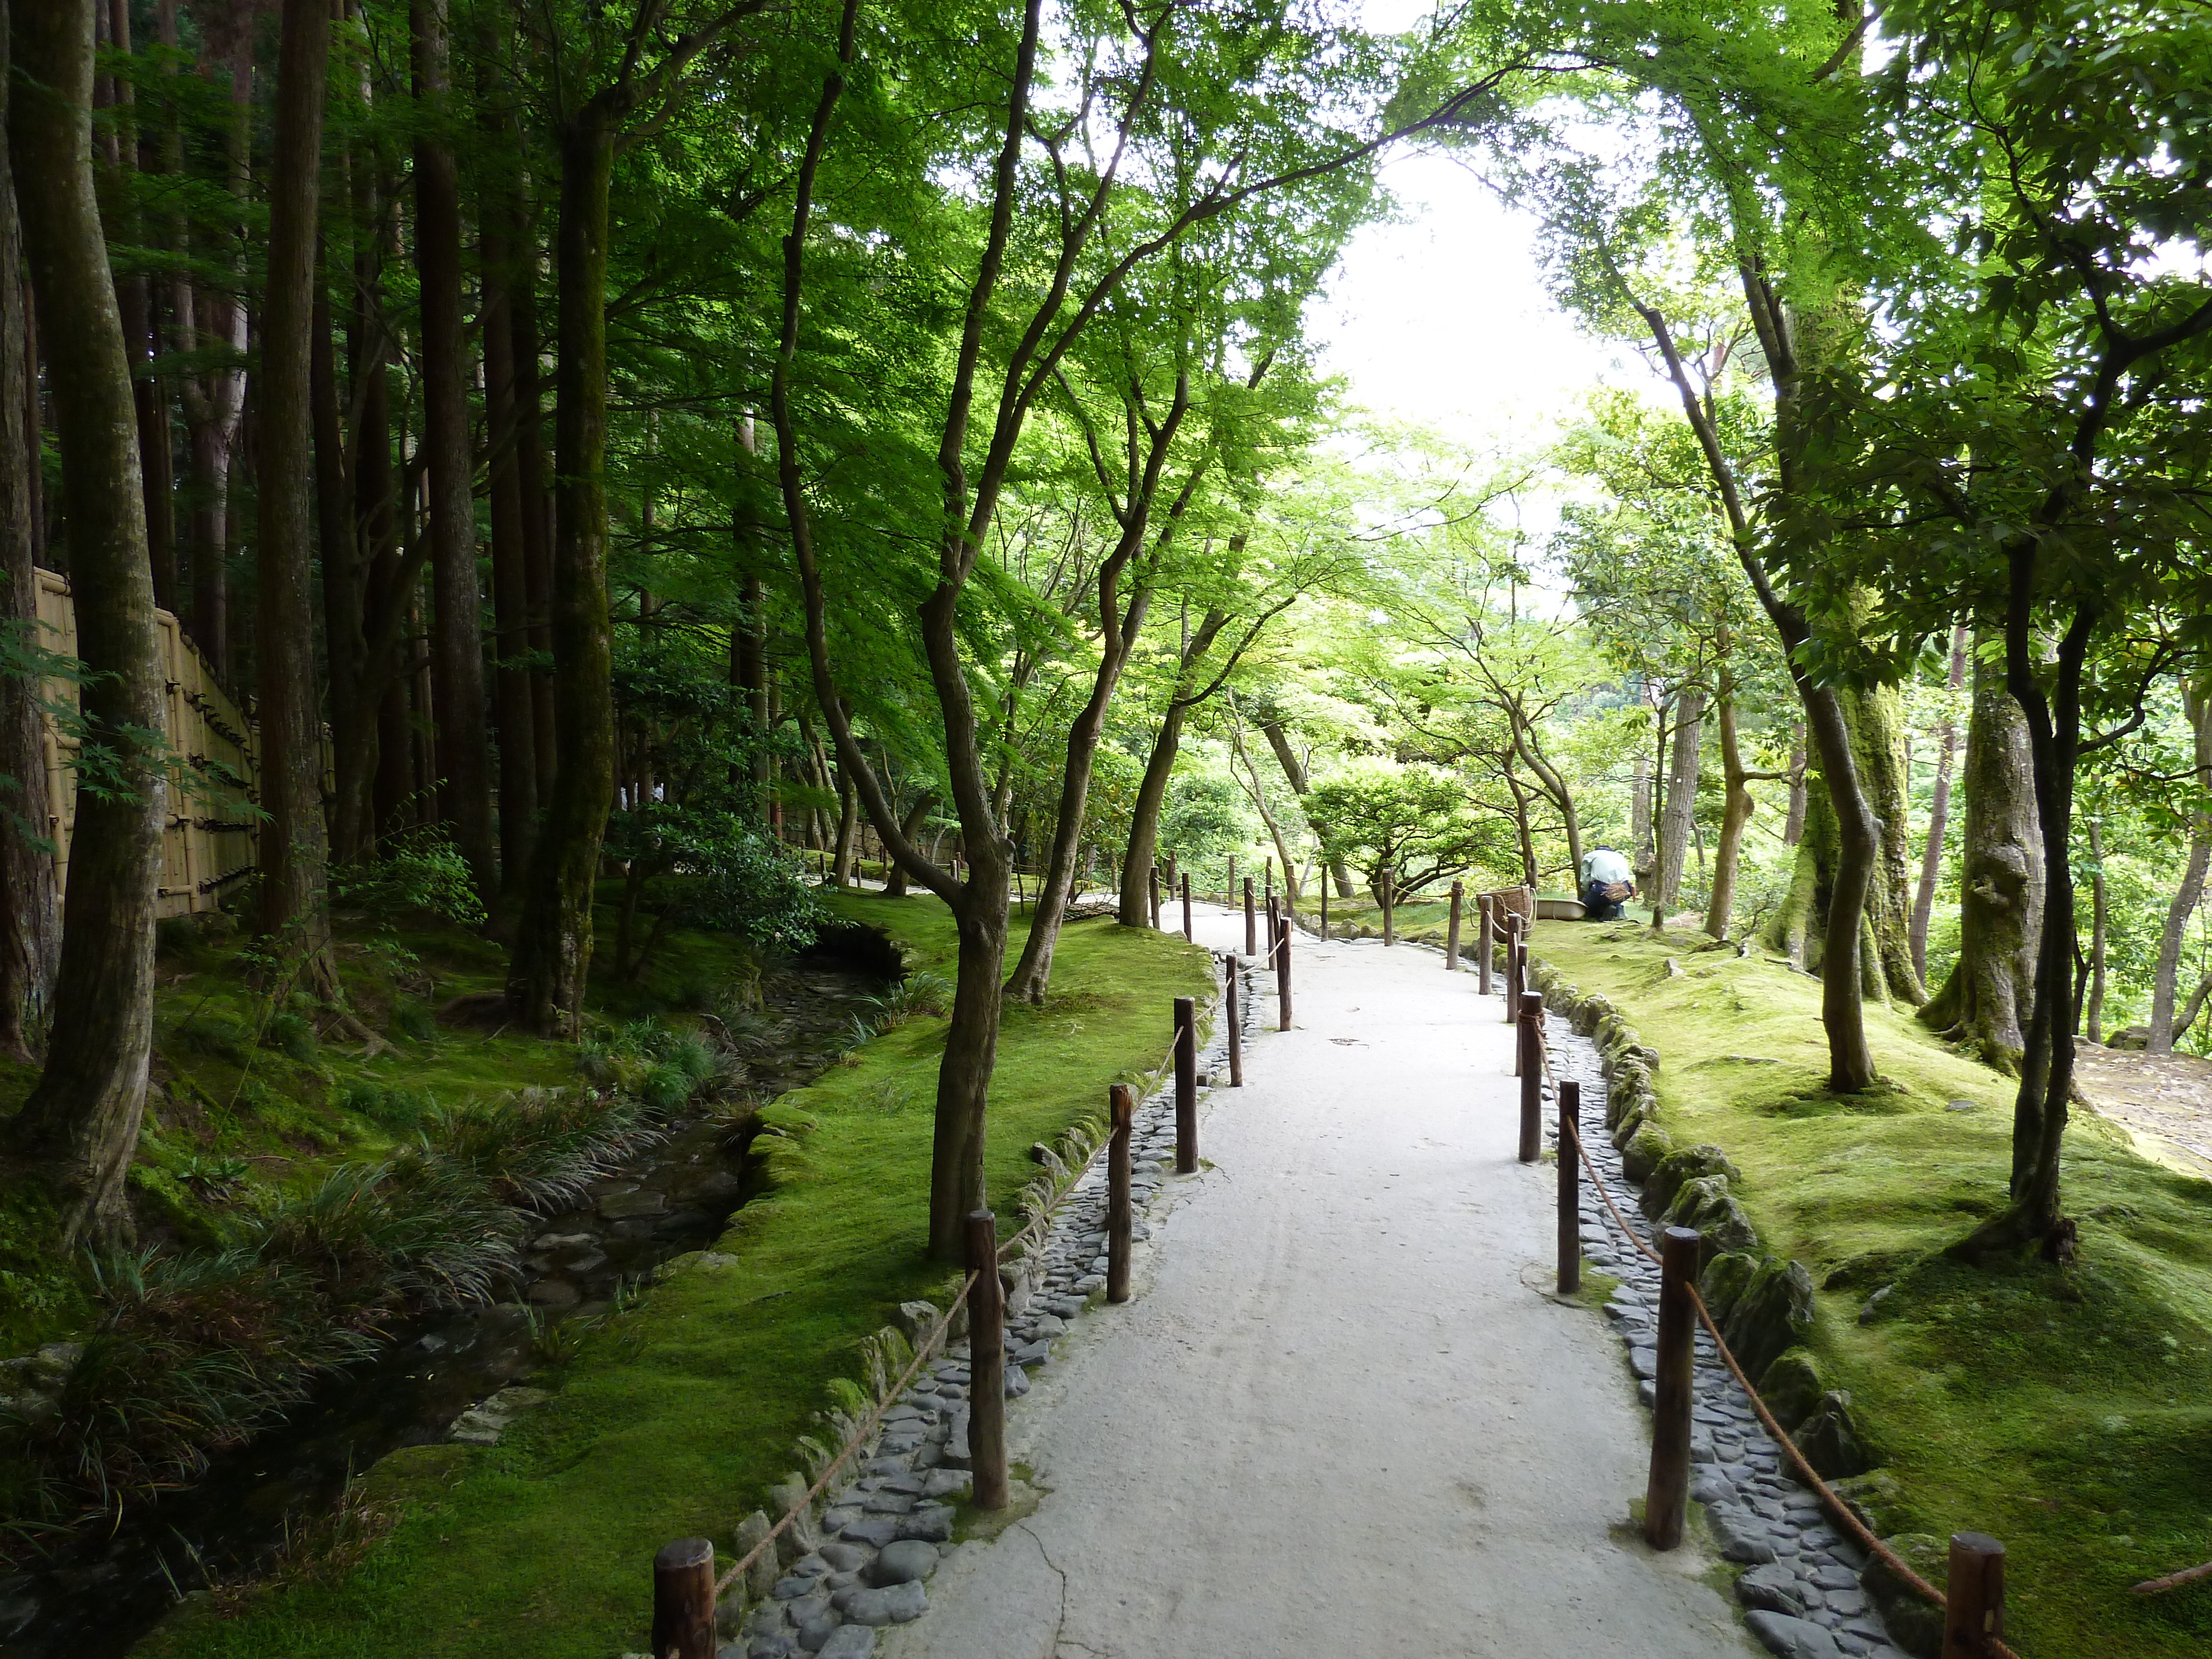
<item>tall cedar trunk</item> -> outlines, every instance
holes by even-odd
[[[1946,836],[1956,738],[1955,722],[1948,708],[1936,732],[1937,757],[1929,826],[1911,914],[1910,946],[1915,969],[1925,981],[1927,936],[1932,914],[1933,896],[1939,879]],[[1948,684],[1954,699],[1964,685],[1968,633],[1963,623],[1954,629]]]
[[[513,245],[504,204],[487,201],[483,209],[483,307],[482,322],[490,460],[489,484],[495,633],[495,695],[498,734],[500,860],[504,894],[519,896],[527,867],[531,840],[537,809],[535,708],[528,659],[530,617],[523,496],[516,442],[514,345],[509,294]]]
[[[2102,1043],[2102,1010],[2106,992],[2109,931],[2108,896],[2100,824],[2093,818],[2086,825],[2092,868],[2093,925],[2089,981],[2086,1012],[2086,1033],[2090,1042]]]
[[[489,905],[498,898],[489,752],[485,732],[481,605],[472,491],[473,462],[465,385],[467,346],[463,327],[460,203],[457,166],[444,125],[449,114],[448,0],[410,0],[410,18],[418,128],[414,147],[415,251],[421,291],[424,447],[427,457],[433,599],[431,659],[440,811],[469,868],[478,895]]]
[[[1911,869],[1908,781],[1909,757],[1901,697],[1894,687],[1881,686],[1842,693],[1860,785],[1874,817],[1877,841],[1877,862],[1869,890],[1867,908],[1872,973],[1889,996],[1912,1006],[1923,1002],[1926,994],[1911,952]]]
[[[118,295],[126,356],[134,374],[133,392],[141,462],[141,477],[156,605],[173,608],[175,581],[173,493],[169,471],[167,414],[161,387],[143,369],[159,350],[154,337],[152,290],[149,276],[141,271],[118,279]],[[108,226],[110,242],[139,243],[145,240],[131,209],[128,174],[137,167],[139,144],[134,116],[135,87],[128,75],[107,79],[108,100],[114,108],[101,139],[104,170],[110,177]],[[132,52],[130,8],[125,0],[107,0],[103,16],[102,44],[125,55]]]
[[[1327,844],[1327,827],[1306,805],[1311,788],[1310,777],[1291,743],[1281,719],[1264,720],[1260,725],[1298,803],[1308,825],[1318,842]],[[1351,873],[1346,860],[1340,854],[1329,864],[1328,872],[1340,898],[1350,899],[1354,892]]]
[[[137,449],[137,413],[92,175],[90,104],[94,54],[93,0],[44,0],[14,8],[9,131],[29,270],[42,316],[62,460],[79,655],[88,674],[80,691],[88,739],[112,750],[107,788],[80,791],[47,1066],[8,1131],[14,1147],[42,1164],[63,1210],[62,1248],[125,1239],[131,1230],[125,1193],[148,1089],[154,990],[153,927],[165,811],[165,693]]]
[[[842,889],[855,885],[854,852],[858,823],[856,793],[848,771],[840,767],[837,775],[837,793],[840,808],[836,836],[831,880]]]
[[[606,434],[605,280],[613,144],[612,112],[600,98],[585,104],[560,132],[561,199],[556,246],[558,356],[556,387],[557,508],[553,567],[552,629],[557,745],[561,757],[536,848],[510,970],[508,997],[517,1016],[532,1029],[548,1035],[574,1030],[580,1017],[592,944],[592,892],[605,828],[614,796],[616,755],[611,693],[611,628],[606,590],[607,518],[605,483]]]
[[[321,800],[320,724],[315,684],[312,585],[313,520],[311,476],[311,342],[317,281],[317,218],[322,129],[331,21],[327,0],[285,0],[282,19],[258,404],[261,415],[257,562],[260,804],[270,817],[258,836],[260,928],[283,955],[297,959],[307,984],[323,994],[336,989],[328,955],[325,827]]]
[[[2175,1019],[2179,962],[2187,927],[2203,896],[2208,865],[2212,862],[2212,810],[2204,802],[2212,796],[2212,701],[2197,684],[2184,684],[2185,709],[2192,732],[2194,768],[2192,783],[2198,799],[2190,813],[2191,840],[2183,874],[2166,917],[2156,968],[2147,1052],[2156,1054],[2171,1053],[2177,1033]]]
[[[1724,666],[1717,699],[1718,737],[1723,771],[1723,806],[1705,924],[1706,932],[1716,939],[1727,939],[1740,863],[1742,834],[1755,809],[1741,756],[1734,681]]]
[[[1701,687],[1686,687],[1679,697],[1667,775],[1664,805],[1658,826],[1657,860],[1650,896],[1660,909],[1671,912],[1678,908],[1681,879],[1694,822],[1695,802],[1700,765],[1704,714],[1706,694]]]
[[[534,665],[529,677],[535,745],[534,794],[539,809],[550,800],[558,767],[552,660],[552,560],[554,506],[545,475],[540,374],[541,339],[538,318],[535,233],[527,224],[519,227],[514,278],[507,297],[512,319],[515,463],[524,558],[525,592],[529,620],[526,645]]]
[[[748,763],[753,812],[764,832],[768,827],[769,758],[765,744],[768,736],[768,682],[765,648],[765,586],[761,576],[748,573],[742,582],[739,614],[733,623],[732,636],[732,682],[744,696],[749,730],[753,744]],[[751,448],[751,425],[749,418],[744,430],[748,453]]]
[[[1960,956],[1943,987],[1920,1012],[1920,1019],[1994,1066],[2010,1072],[2021,1061],[2033,992],[2036,955],[2045,911],[2044,854],[2033,796],[2033,766],[2027,722],[2005,686],[2003,666],[1977,653],[1972,668],[1973,691],[1962,776],[1966,799],[1960,867],[1961,938]]]
[[[201,349],[228,351],[233,360],[205,370],[196,395],[186,398],[192,506],[191,537],[193,635],[202,653],[227,684],[234,673],[229,636],[228,558],[234,535],[232,497],[245,414],[248,314],[242,299],[218,286],[181,289],[193,320],[194,343]],[[226,70],[231,114],[224,132],[227,185],[242,212],[250,193],[253,23],[251,11],[242,8],[225,20],[224,33],[207,38],[207,46]],[[228,235],[202,256],[237,270],[243,287],[243,248]],[[204,73],[216,67],[213,61],[203,64]]]
[[[52,829],[40,684],[29,677],[0,675],[0,772],[17,781],[0,826],[0,1051],[27,1060],[33,1040],[43,1034],[60,947],[60,912],[52,853],[38,843]],[[22,280],[22,239],[7,148],[0,143],[0,620],[26,644],[46,645],[39,622],[32,524],[30,459],[34,437],[25,430],[30,399]],[[3,133],[8,92],[6,8],[0,0],[0,133]]]

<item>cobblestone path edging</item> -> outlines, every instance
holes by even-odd
[[[1865,1553],[1829,1525],[1816,1497],[1784,1469],[1784,1461],[1702,1327],[1696,1331],[1692,1497],[1704,1509],[1709,1531],[1723,1559],[1747,1568],[1735,1587],[1753,1634],[1772,1652],[1787,1659],[1902,1659],[1861,1584]],[[1604,1309],[1624,1341],[1643,1405],[1650,1409],[1656,1392],[1656,1344],[1653,1313],[1659,1294],[1659,1269],[1620,1237],[1618,1224],[1584,1180],[1581,1200],[1581,1233],[1585,1261],[1620,1283]],[[1546,1033],[1553,1076],[1582,1085],[1578,1133],[1620,1212],[1656,1250],[1658,1224],[1645,1219],[1607,1125],[1610,1066],[1590,1038],[1576,1033],[1555,1018]],[[1562,1012],[1582,999],[1547,972],[1540,975],[1548,1006]],[[1632,1087],[1649,1092],[1649,1068],[1657,1057],[1632,1039],[1620,1048],[1636,1055]],[[1547,1144],[1560,1155],[1555,1085],[1545,1083]]]
[[[971,1355],[965,1340],[954,1345],[886,1412],[878,1441],[854,1478],[832,1492],[820,1517],[807,1516],[784,1535],[781,1564],[764,1557],[750,1585],[735,1587],[725,1603],[720,1659],[790,1659],[810,1653],[825,1659],[865,1659],[874,1652],[878,1628],[918,1619],[928,1607],[926,1583],[952,1549],[957,1502],[969,1492],[968,1427]],[[1042,1244],[1017,1263],[1006,1313],[1006,1388],[1010,1422],[1030,1387],[1028,1370],[1051,1362],[1053,1344],[1105,1289],[1107,1175],[1103,1150],[1062,1200]],[[1149,1220],[1168,1204],[1175,1145],[1172,1077],[1135,1108],[1132,1136],[1133,1239],[1141,1244],[1152,1236]],[[1201,1103],[1226,1059],[1226,1034],[1216,1001],[1215,1030],[1198,1060]],[[1243,958],[1240,1002],[1248,1036],[1256,1030],[1252,1012],[1265,976]],[[921,1303],[904,1310],[918,1331],[936,1317],[938,1309]],[[740,1529],[739,1548],[753,1541]]]

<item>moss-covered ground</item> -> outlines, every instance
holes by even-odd
[[[379,1483],[404,1506],[397,1525],[334,1583],[300,1577],[227,1617],[193,1609],[158,1632],[146,1650],[198,1659],[450,1656],[569,1659],[637,1648],[648,1625],[651,1556],[666,1540],[696,1533],[728,1547],[732,1527],[795,1462],[792,1445],[825,1403],[829,1379],[856,1371],[856,1345],[890,1319],[899,1301],[945,1290],[952,1275],[923,1258],[934,1080],[945,1022],[915,1017],[857,1050],[811,1087],[781,1097],[764,1115],[791,1141],[772,1155],[775,1188],[738,1212],[712,1265],[691,1257],[634,1308],[608,1321],[556,1375],[555,1402],[518,1423],[497,1448],[408,1454],[410,1478]],[[1008,1010],[993,1087],[988,1183],[1002,1214],[1035,1170],[1026,1148],[1102,1108],[1106,1085],[1157,1066],[1168,1045],[1170,997],[1205,993],[1212,980],[1208,957],[1171,936],[1090,921],[1070,927],[1057,950],[1054,990],[1042,1006]],[[839,898],[847,914],[890,930],[926,968],[950,975],[954,941],[949,915],[934,899]]]
[[[1806,1262],[1821,1289],[1817,1354],[1833,1386],[1847,1388],[1875,1458],[1899,1480],[1903,1499],[1878,1516],[1886,1531],[1986,1531],[2008,1547],[2008,1637],[2028,1659],[2181,1659],[2212,1652],[2212,1583],[2154,1599],[2130,1595],[2130,1584],[2212,1558],[2212,1184],[2146,1161],[2112,1125],[2078,1113],[2065,1142],[2064,1203],[2081,1229],[2078,1263],[1969,1268],[1938,1254],[2002,1205],[2008,1170],[2013,1082],[1944,1048],[1901,1010],[1867,1010],[1882,1089],[1862,1099],[1826,1095],[1818,982],[1776,962],[1698,948],[1703,935],[1616,924],[1544,923],[1534,948],[1582,989],[1606,994],[1660,1055],[1661,1121],[1679,1144],[1719,1144],[1744,1171],[1739,1194],[1771,1248]],[[1870,1293],[1894,1285],[1872,1323],[1857,1322]]]

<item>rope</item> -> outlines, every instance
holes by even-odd
[[[1870,1553],[1880,1559],[1908,1588],[1937,1607],[1947,1606],[1946,1595],[1919,1575],[1869,1528],[1814,1469],[1776,1419],[1728,1346],[1695,1284],[1686,1286],[1701,1322],[1730,1372],[1752,1404],[1768,1435],[1789,1459],[1801,1480],[1812,1488],[1836,1522]],[[1620,1211],[1588,1152],[1577,1122],[1563,1115],[1561,1121],[1592,1184],[1621,1233],[1642,1255],[1657,1267],[1662,1261]],[[1999,1638],[1984,1633],[1984,1650],[1995,1659],[2020,1659],[2020,1656]],[[1547,1045],[1546,1070],[1552,1070]]]
[[[766,1535],[715,1581],[713,1592],[717,1600],[743,1572],[751,1567],[801,1512],[806,1511],[858,1449],[868,1442],[890,1405],[899,1397],[927,1358],[954,1316],[963,1305],[979,1275],[972,1271],[968,1273],[957,1297],[916,1346],[914,1358],[895,1384],[878,1401],[805,1495],[785,1511]]]
[[[968,1298],[979,1276],[973,1269],[968,1273],[956,1297],[915,1346],[915,1357],[899,1377],[847,1438],[841,1449],[805,1494],[788,1508],[762,1540],[714,1581],[714,1595],[718,1600],[822,1494],[855,1452],[870,1441],[887,1409],[902,1395]],[[1020,1231],[998,1247],[995,1258],[1002,1263],[1048,1224],[1111,1141],[1111,1131],[1071,1173],[1054,1197]],[[1172,1068],[1176,1053],[1171,1046],[1153,1075]]]

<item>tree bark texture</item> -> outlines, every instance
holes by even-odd
[[[538,841],[511,967],[508,998],[520,1020],[543,1033],[572,1031],[580,1018],[592,941],[592,893],[606,819],[614,799],[616,753],[611,696],[611,641],[606,586],[608,526],[605,481],[606,435],[605,285],[613,145],[613,112],[598,97],[584,105],[561,133],[561,214],[556,249],[559,299],[556,472],[559,493],[553,566],[553,627],[556,739],[561,759]]]
[[[1937,758],[1932,792],[1929,823],[1911,915],[1910,942],[1914,966],[1924,983],[1926,976],[1926,945],[1935,890],[1939,880],[1946,836],[1956,739],[1955,724],[1948,710],[1936,732]],[[1954,626],[1947,685],[1954,697],[1964,687],[1968,633],[1964,624]]]
[[[331,22],[327,0],[285,0],[282,19],[258,402],[263,415],[257,557],[260,801],[270,817],[258,836],[260,929],[283,956],[298,963],[309,988],[325,994],[336,989],[335,974],[328,957],[325,827],[322,801],[319,703],[316,694],[311,590],[314,523],[312,459],[311,347],[317,276],[317,224],[322,127]]]
[[[1748,787],[1748,773],[1743,763],[1737,723],[1735,687],[1724,667],[1717,704],[1718,737],[1723,774],[1723,811],[1716,849],[1705,927],[1709,935],[1719,940],[1727,938],[1740,864],[1742,834],[1756,807]]]
[[[1901,697],[1894,687],[1881,686],[1842,693],[1860,786],[1874,817],[1877,841],[1877,860],[1868,896],[1868,912],[1880,974],[1888,996],[1909,1005],[1919,1005],[1926,994],[1911,951],[1911,866],[1908,782],[1909,755]]]
[[[2212,862],[2212,702],[2201,685],[2184,686],[2185,709],[2192,732],[2193,760],[2192,787],[2198,799],[2190,815],[2190,844],[2183,873],[2164,922],[2155,972],[2147,1052],[2154,1054],[2171,1054],[2177,1034],[2175,1020],[2179,962],[2188,926],[2203,896],[2208,865]]]
[[[502,894],[519,896],[526,874],[538,805],[534,696],[527,663],[531,623],[524,500],[518,452],[511,286],[515,278],[512,228],[503,204],[487,201],[483,207],[483,304],[482,323],[490,461],[489,479],[495,623],[495,696],[498,735],[498,819]]]
[[[2109,939],[2108,890],[2104,869],[2100,829],[2096,820],[2091,818],[2087,824],[2087,838],[2092,862],[2093,928],[2086,1017],[2086,1035],[2092,1042],[2102,1042],[2102,1010],[2106,993]]]
[[[79,792],[48,1062],[33,1093],[9,1127],[15,1146],[41,1163],[63,1211],[62,1248],[125,1239],[131,1231],[125,1190],[148,1091],[154,990],[153,923],[165,811],[165,694],[140,481],[135,402],[94,185],[90,112],[94,38],[92,0],[45,0],[14,8],[9,19],[15,72],[8,125],[29,268],[42,319],[62,459],[79,653],[89,675],[80,693],[88,738],[112,748],[111,788]]]
[[[17,781],[0,818],[0,1051],[26,1060],[44,1031],[60,949],[60,912],[52,850],[43,843],[54,829],[51,823],[40,686],[33,678],[0,675],[0,772]],[[9,157],[0,143],[0,618],[24,644],[46,646],[38,617],[33,526],[35,498],[29,471],[33,435],[25,430],[31,399],[22,270],[23,246]],[[4,136],[8,92],[7,0],[0,0],[0,136]]]
[[[1921,1020],[1993,1066],[2011,1073],[2021,1065],[2034,992],[2035,962],[2045,910],[2045,856],[2035,805],[2028,728],[2020,708],[2006,688],[2002,665],[1977,656],[1972,671],[1973,691],[1961,780],[1966,795],[1960,866],[1961,939],[1960,956],[1943,987],[1920,1012]]]
[[[1682,875],[1692,830],[1701,755],[1705,690],[1685,686],[1678,699],[1667,774],[1664,805],[1657,828],[1656,861],[1651,896],[1660,908],[1671,912],[1678,908]]]
[[[418,127],[414,147],[415,250],[421,293],[423,410],[433,597],[431,660],[440,808],[483,901],[493,905],[498,896],[483,680],[481,602],[472,489],[473,459],[465,387],[467,348],[462,318],[462,240],[458,168],[445,125],[450,115],[448,0],[410,0],[410,32]]]
[[[1299,805],[1304,817],[1317,842],[1326,845],[1328,827],[1316,817],[1307,803],[1311,788],[1310,778],[1290,739],[1282,719],[1270,719],[1259,723]],[[1355,895],[1352,878],[1346,860],[1340,854],[1328,865],[1328,878],[1334,882],[1337,896],[1347,900]]]

